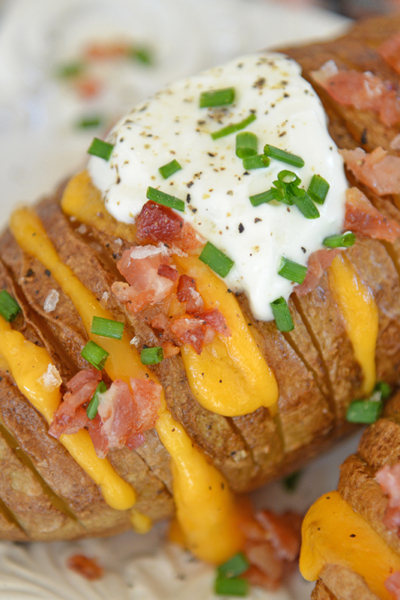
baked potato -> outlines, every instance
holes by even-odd
[[[363,394],[365,377],[332,288],[332,281],[325,271],[315,288],[303,296],[293,293],[288,304],[295,328],[282,333],[273,322],[254,319],[245,294],[238,294],[236,299],[260,351],[275,376],[279,391],[276,411],[263,407],[242,416],[222,416],[203,407],[194,397],[179,353],[149,367],[163,387],[166,403],[174,421],[182,426],[194,446],[214,466],[235,493],[244,493],[297,470],[337,440],[355,429],[345,418],[348,405]],[[74,539],[85,536],[108,535],[128,529],[133,524],[129,510],[117,510],[106,503],[98,487],[58,440],[48,434],[48,424],[17,387],[6,361],[1,361],[0,390],[0,534],[3,539],[26,540]],[[99,195],[85,172],[36,205],[35,212],[60,259],[113,318],[125,324],[125,330],[139,350],[160,344],[160,332],[149,324],[154,314],[145,311],[131,312],[110,290],[122,278],[116,264],[135,241],[135,228],[118,223],[108,215],[97,213],[95,223],[82,222],[63,211],[61,200],[72,189],[85,201],[99,201]],[[27,341],[46,350],[60,375],[63,394],[72,376],[90,366],[80,354],[89,337],[79,312],[49,267],[24,249],[23,238],[7,230],[0,239],[0,287],[16,299],[21,309],[12,324],[13,331],[21,332]],[[397,387],[400,380],[400,320],[399,243],[369,238],[367,230],[346,253],[346,259],[370,294],[378,310],[376,345],[376,379]],[[107,458],[120,478],[134,487],[137,494],[136,512],[154,521],[174,515],[173,485],[169,455],[154,428],[143,432],[144,441],[133,450],[126,447],[108,450]],[[397,84],[397,77],[373,48],[400,24],[399,17],[355,26],[345,37],[327,44],[283,50],[302,66],[306,79],[329,58],[361,70],[372,69],[376,74]],[[329,119],[330,134],[340,148],[351,149],[359,145],[369,152],[379,145],[393,154],[390,144],[397,129],[382,125],[374,111],[359,111],[334,103],[329,95],[317,88]],[[387,222],[400,224],[400,216],[395,197],[375,195],[349,172],[350,185],[357,183]],[[53,293],[58,299],[53,309],[46,310],[46,301]]]

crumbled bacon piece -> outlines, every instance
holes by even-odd
[[[376,209],[373,206],[364,194],[357,188],[354,187],[346,190],[346,210],[344,228],[358,234],[376,239],[394,242],[400,234],[400,226],[393,220],[385,216]]]
[[[369,72],[362,73],[354,70],[344,71],[339,70],[334,62],[331,60],[326,63],[317,71],[313,71],[311,74],[314,80],[326,90],[334,100],[343,105],[352,106],[360,110],[371,110],[378,113],[381,121],[388,126],[392,126],[400,120],[400,106],[395,91],[387,84],[378,77]]]
[[[67,392],[64,396],[63,401],[55,413],[49,430],[49,434],[57,438],[64,433],[75,433],[87,424],[88,419],[85,411],[80,408],[82,405],[91,400],[99,382],[102,378],[101,372],[95,369],[89,368],[78,373],[67,383]]]
[[[130,384],[133,394],[137,411],[137,420],[135,424],[135,430],[139,433],[146,431],[154,427],[158,418],[161,405],[161,399],[162,387],[153,381],[146,379],[134,378],[130,378]]]
[[[221,312],[217,309],[213,309],[213,310],[201,313],[197,313],[196,317],[202,320],[210,327],[216,332],[226,337],[231,337],[231,332],[228,326],[225,318]]]
[[[101,43],[93,43],[87,47],[84,52],[85,57],[89,60],[100,60],[120,58],[128,55],[129,49],[129,45],[125,43],[111,42],[107,43],[103,42]]]
[[[400,571],[396,571],[386,579],[385,584],[384,582],[385,587],[394,600],[400,600]]]
[[[393,466],[386,465],[376,473],[375,478],[382,490],[388,497],[388,502],[383,521],[384,524],[389,530],[396,531],[400,538],[400,463]]]
[[[353,172],[357,179],[368,186],[373,191],[380,196],[388,194],[400,194],[400,157],[388,155],[386,151],[379,147],[371,153],[366,153],[360,148],[353,150],[340,150],[347,167]]]
[[[141,433],[132,433],[126,441],[126,445],[129,449],[134,450],[135,450],[141,446],[146,441],[144,435]]]
[[[164,314],[160,312],[151,320],[150,325],[155,329],[162,331],[167,330],[169,325],[169,321],[168,319]]]
[[[163,264],[161,264],[158,269],[157,273],[159,276],[167,278],[174,282],[178,280],[179,276],[179,273],[176,268],[169,265]]]
[[[136,408],[134,403],[129,385],[120,379],[116,379],[107,391],[99,395],[99,400],[98,413],[101,419],[102,425],[102,434],[107,436],[109,448],[122,448],[125,444],[136,422]]]
[[[333,260],[343,249],[339,248],[333,249],[325,249],[319,250],[311,254],[308,261],[306,276],[302,284],[295,286],[293,291],[300,297],[305,295],[317,287],[318,284],[325,271],[331,264]]]
[[[182,218],[169,208],[150,201],[148,201],[143,207],[137,219],[137,237],[140,242],[150,241],[159,242],[172,243],[184,252],[194,250],[204,243],[190,224],[184,222]]]
[[[69,557],[67,561],[67,567],[80,575],[86,579],[91,581],[99,579],[103,576],[104,570],[99,564],[96,558],[90,558],[80,554],[76,554]]]
[[[164,359],[169,358],[178,354],[179,354],[180,351],[178,347],[170,341],[165,341],[167,342],[162,343],[161,347],[163,348],[164,355]]]
[[[74,86],[77,91],[82,99],[91,99],[97,96],[101,93],[102,89],[102,83],[98,80],[91,77],[85,76],[87,77],[81,77],[75,81]]]
[[[87,428],[97,455],[100,458],[105,458],[109,448],[109,444],[107,436],[103,430],[102,423],[101,419],[99,414],[97,413],[94,419],[88,420]]]
[[[298,555],[300,550],[300,538],[301,524],[302,520],[299,514],[289,511],[280,516],[267,510],[261,510],[256,515],[256,519],[261,525],[263,529],[267,532],[272,545],[280,558],[290,561],[294,561]]]
[[[195,318],[187,316],[182,316],[173,321],[170,326],[172,332],[182,344],[190,344],[196,352],[196,353],[200,355],[203,347],[206,327],[203,322]]]
[[[193,314],[197,312],[203,308],[204,304],[202,299],[197,289],[196,284],[196,280],[192,278],[187,275],[181,275],[179,278],[177,293],[178,300],[183,303],[186,303],[186,312],[189,314]]]
[[[135,313],[142,309],[147,304],[153,304],[163,301],[172,291],[176,282],[164,276],[160,276],[158,272],[161,265],[170,266],[171,261],[168,249],[161,245],[157,247],[149,245],[133,247],[125,251],[117,264],[117,268],[127,281],[128,284],[121,282],[114,282],[111,289],[119,301],[125,303],[128,310]]]
[[[384,43],[379,46],[377,51],[392,68],[398,73],[400,73],[400,33],[399,33],[387,39]]]

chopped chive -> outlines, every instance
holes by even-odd
[[[200,108],[213,107],[228,105],[233,103],[235,98],[235,88],[224,88],[226,89],[212,90],[201,93],[200,98]]]
[[[298,208],[303,215],[308,219],[312,219],[319,218],[320,214],[318,210],[311,199],[307,194],[304,189],[293,186],[293,184],[288,184],[287,188],[291,198],[293,202]]]
[[[293,205],[292,195],[289,192],[289,184],[282,182],[284,181],[277,180],[273,181],[273,184],[278,191],[279,195],[279,199],[277,194],[277,197],[278,201],[288,205]]]
[[[278,329],[283,332],[288,332],[294,330],[294,325],[286,300],[282,297],[278,298],[278,299],[271,303],[271,306],[276,324]]]
[[[164,165],[158,169],[163,178],[166,179],[183,168],[181,166],[175,159],[170,162],[165,165]]]
[[[287,279],[291,281],[299,284],[303,283],[307,273],[307,267],[299,264],[283,256],[279,267],[278,274]]]
[[[109,355],[109,353],[100,346],[93,341],[89,341],[81,351],[81,356],[91,364],[98,370],[102,370]]]
[[[351,232],[345,232],[347,233],[334,235],[328,237],[323,240],[323,245],[331,248],[344,247],[350,247],[355,244],[356,239],[356,235]]]
[[[117,339],[121,340],[123,335],[124,327],[124,323],[100,317],[94,316],[92,322],[91,329],[91,333],[104,337]]]
[[[285,489],[289,492],[293,492],[297,489],[302,473],[302,471],[298,471],[283,479],[283,485]]]
[[[185,213],[185,202],[171,195],[165,193],[161,191],[149,186],[147,189],[146,197],[150,200],[157,203],[174,209]]]
[[[153,347],[149,348],[144,348],[141,352],[140,356],[142,364],[146,365],[153,364],[157,364],[163,360],[164,356],[163,348],[159,347]]]
[[[150,66],[154,64],[154,52],[149,48],[144,46],[142,47],[134,48],[131,53],[131,57],[138,61],[140,63],[146,66]]]
[[[90,402],[87,408],[86,412],[89,419],[93,419],[97,416],[99,401],[99,394],[107,391],[107,387],[104,381],[100,381]]]
[[[71,78],[79,76],[85,69],[84,63],[80,62],[72,62],[70,63],[62,64],[57,68],[56,72],[56,76],[62,78]]]
[[[325,179],[319,175],[313,175],[309,186],[307,191],[308,195],[312,198],[313,201],[319,204],[324,204],[327,195],[330,187],[329,183]]]
[[[281,184],[290,184],[296,187],[300,186],[301,180],[294,172],[287,170],[283,170],[278,173],[278,179]]]
[[[10,322],[14,320],[21,310],[21,308],[14,298],[9,294],[7,290],[4,289],[0,291],[0,314],[6,321]]]
[[[237,596],[244,597],[248,595],[249,588],[249,584],[246,579],[236,578],[227,578],[220,576],[218,576],[215,581],[214,591],[217,595],[228,596]]]
[[[387,400],[390,396],[392,392],[392,389],[390,385],[385,382],[377,382],[376,386],[375,384],[374,392],[379,392],[381,395],[381,399],[383,400]]]
[[[383,401],[367,400],[356,400],[351,403],[347,409],[346,418],[347,422],[370,424],[378,420],[382,413],[383,409]]]
[[[268,167],[270,163],[269,159],[266,155],[262,154],[260,155],[251,156],[243,159],[243,166],[245,170],[249,170]]]
[[[115,145],[106,142],[95,137],[92,142],[92,143],[87,152],[92,155],[102,158],[107,161],[110,159],[114,146]]]
[[[99,116],[93,116],[91,117],[84,117],[80,120],[76,122],[76,127],[80,129],[86,129],[99,127],[103,123],[103,119]]]
[[[242,132],[237,134],[236,139],[236,155],[240,158],[244,158],[256,155],[257,154],[258,140],[257,136],[251,132]]]
[[[303,159],[300,157],[290,153],[268,144],[264,145],[264,153],[268,156],[277,160],[294,166],[299,168],[303,167],[305,163]]]
[[[206,264],[215,272],[222,277],[226,277],[233,266],[234,262],[220,250],[213,245],[209,242],[207,242],[202,251],[199,258],[202,262]]]
[[[272,188],[269,190],[253,196],[249,197],[251,204],[255,207],[261,205],[259,204],[268,203],[272,201],[272,200],[281,201],[282,194],[278,189]]]
[[[211,134],[212,139],[215,140],[224,137],[241,130],[245,128],[255,120],[256,120],[256,115],[252,112],[247,118],[235,124],[230,125],[219,130]]]
[[[223,564],[219,566],[217,570],[218,576],[221,576],[227,578],[237,577],[249,569],[250,565],[248,560],[246,556],[241,552],[239,552]]]

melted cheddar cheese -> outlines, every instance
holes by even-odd
[[[324,495],[310,508],[303,522],[302,529],[302,546],[300,558],[300,571],[306,580],[313,581],[317,579],[325,564],[336,564],[348,567],[363,577],[370,589],[383,600],[391,600],[391,596],[384,586],[386,579],[396,571],[400,571],[400,557],[389,548],[383,540],[360,515],[353,511],[349,504],[336,491]]]
[[[375,351],[378,332],[378,323],[379,317],[377,305],[369,288],[365,286],[346,256],[341,254],[334,259],[329,270],[329,282],[336,302],[345,321],[346,330],[353,345],[355,356],[362,369],[364,380],[361,392],[369,396],[373,390],[376,380]]]
[[[47,372],[48,366],[52,363],[50,355],[45,348],[39,347],[25,339],[23,335],[19,332],[12,330],[10,325],[0,316],[0,354],[3,361],[5,361],[19,389],[43,417],[50,424],[61,400],[59,385],[52,389],[48,389],[40,382],[40,378]],[[101,459],[97,457],[90,437],[86,429],[74,434],[60,436],[60,441],[78,463],[100,487],[107,504],[118,510],[124,510],[129,508],[135,503],[135,493],[131,486],[119,477],[107,459]]]
[[[186,538],[187,546],[199,557],[210,562],[221,563],[234,554],[242,547],[243,539],[237,527],[238,516],[235,501],[226,481],[194,445],[182,427],[173,418],[167,408],[164,395],[162,392],[162,407],[155,427],[163,444],[171,456],[173,472],[175,476],[174,491],[178,519]],[[20,209],[13,214],[10,224],[11,230],[19,245],[28,253],[36,257],[47,268],[63,290],[69,297],[78,311],[89,337],[103,347],[110,355],[105,364],[105,370],[111,379],[121,379],[128,383],[130,378],[148,378],[158,383],[156,376],[141,363],[137,350],[131,346],[125,333],[121,341],[108,338],[100,338],[90,332],[93,315],[113,319],[111,313],[104,309],[90,291],[86,289],[69,267],[61,262],[37,215],[30,209]],[[147,524],[133,512],[132,522],[145,530]],[[215,542],[209,543],[213,535],[217,535]]]
[[[182,258],[174,256],[174,260],[181,271],[196,279],[196,284],[207,309],[219,308],[227,321],[231,333],[231,337],[215,336],[214,341],[203,348],[201,355],[197,354],[190,345],[184,345],[181,349],[181,353],[191,389],[198,402],[208,410],[226,416],[237,416],[251,413],[263,406],[275,410],[278,397],[278,386],[275,378],[252,335],[234,294],[228,292],[227,286],[205,265],[196,258]],[[119,228],[129,229],[129,226],[117,222],[106,212],[99,192],[92,184],[87,173],[83,171],[72,179],[65,190],[62,201],[62,208],[68,214],[87,224],[104,230],[116,236],[118,231],[127,239],[131,241]]]

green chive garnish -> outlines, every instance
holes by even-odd
[[[249,170],[268,167],[270,163],[270,160],[265,154],[247,157],[243,159],[243,166],[245,170]]]
[[[163,348],[159,347],[154,347],[150,348],[144,348],[141,352],[140,356],[142,364],[146,365],[153,364],[157,364],[163,360],[164,356]]]
[[[81,353],[82,357],[98,370],[102,370],[109,355],[109,353],[93,341],[89,341],[82,350]]]
[[[107,391],[107,385],[102,381],[100,381],[90,402],[87,408],[86,412],[89,419],[93,419],[97,416],[99,401],[99,394]]]
[[[301,180],[294,172],[287,170],[283,170],[278,173],[278,179],[280,183],[286,185],[290,184],[296,187],[300,186]],[[273,183],[276,184],[276,182]]]
[[[247,580],[239,578],[227,578],[218,576],[215,581],[214,591],[217,595],[228,596],[237,596],[244,597],[248,595],[249,589],[249,585]]]
[[[95,137],[92,142],[92,143],[87,152],[92,155],[102,158],[107,161],[110,159],[114,146],[115,145],[106,142]]]
[[[276,324],[278,329],[283,332],[288,332],[294,330],[294,325],[286,300],[282,297],[278,298],[278,299],[271,303],[271,306]]]
[[[264,153],[268,156],[277,160],[291,165],[299,168],[303,167],[305,163],[303,159],[300,157],[282,150],[278,148],[268,144],[264,145]]]
[[[57,68],[56,75],[61,78],[71,78],[79,76],[85,69],[84,63],[80,62],[72,62],[74,63],[69,63],[61,65]]]
[[[371,424],[378,420],[382,413],[383,409],[383,401],[360,400],[356,400],[349,405],[346,415],[346,420],[350,422],[356,423]]]
[[[302,471],[297,471],[284,479],[283,481],[283,485],[285,489],[289,492],[293,492],[297,489],[302,473]]]
[[[324,178],[319,175],[313,175],[309,186],[307,191],[308,195],[312,198],[313,201],[319,204],[323,204],[325,200],[329,190],[330,186],[328,182]]]
[[[99,116],[93,116],[91,117],[84,117],[79,121],[76,122],[76,127],[80,129],[87,129],[99,127],[103,123],[103,119]]]
[[[236,135],[236,154],[239,158],[243,158],[253,156],[257,154],[258,141],[257,137],[254,133],[250,132],[242,132]]]
[[[226,89],[213,90],[201,93],[200,98],[200,108],[213,107],[228,105],[233,103],[235,98],[235,92],[234,88],[224,88]]]
[[[175,159],[163,166],[158,169],[163,178],[166,179],[183,168],[181,166]]]
[[[250,197],[250,201],[253,206],[259,206],[260,204],[267,203],[271,202],[272,200],[281,201],[282,195],[280,191],[275,188],[272,188],[269,190],[261,193]]]
[[[146,66],[150,66],[150,65],[154,64],[154,53],[150,48],[142,46],[144,47],[132,48],[130,54],[131,58],[135,59],[140,63]]]
[[[199,258],[202,262],[206,264],[215,272],[222,277],[226,277],[229,272],[233,266],[234,262],[220,250],[213,245],[209,242],[207,242],[202,251]]]
[[[248,560],[245,555],[241,551],[231,558],[226,562],[218,567],[217,571],[218,575],[226,578],[230,578],[237,577],[249,569],[250,565]]]
[[[381,395],[381,399],[383,400],[387,400],[390,396],[392,392],[392,389],[390,385],[385,382],[377,382],[376,386],[375,384],[374,392],[379,392]]]
[[[308,219],[312,219],[319,218],[320,214],[313,202],[304,189],[296,187],[292,184],[288,184],[288,190],[290,197],[293,202],[298,208],[303,215]]]
[[[121,340],[123,335],[124,327],[124,323],[100,317],[94,316],[92,322],[91,329],[91,333],[101,336]]]
[[[278,274],[287,279],[291,281],[299,284],[303,283],[307,273],[307,267],[299,264],[283,256],[279,267]]]
[[[241,130],[245,128],[255,120],[256,120],[256,115],[252,112],[247,118],[243,120],[238,123],[230,125],[219,130],[211,134],[212,139],[215,140],[224,137]]]
[[[6,321],[10,322],[14,320],[21,310],[21,308],[14,298],[7,292],[8,291],[4,289],[0,291],[0,314]]]
[[[324,245],[330,248],[345,247],[350,247],[355,244],[356,239],[356,235],[351,232],[347,232],[343,234],[332,235],[324,239],[323,244]]]
[[[146,197],[150,200],[157,203],[174,209],[185,213],[185,202],[171,195],[165,193],[161,191],[149,186],[147,190]]]

